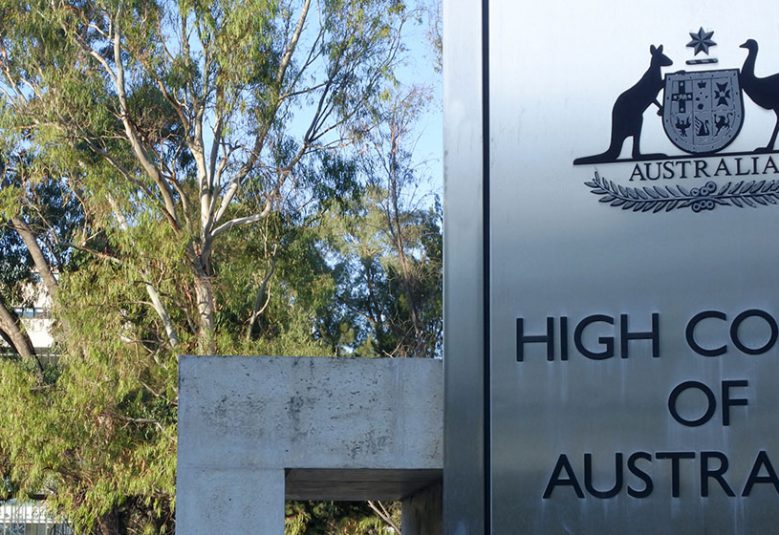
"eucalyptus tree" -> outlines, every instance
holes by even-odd
[[[39,364],[13,308],[12,293],[0,291],[0,333],[22,360],[0,361],[0,445],[21,492],[46,494],[80,531],[99,533],[169,532],[173,531],[177,354],[233,352],[313,353],[344,341],[337,328],[319,337],[311,328],[350,324],[348,310],[333,304],[339,283],[347,279],[321,247],[323,209],[361,189],[352,165],[333,153],[368,135],[378,116],[376,106],[393,82],[393,69],[401,51],[401,30],[409,14],[402,0],[224,0],[220,1],[86,0],[0,0],[0,161],[26,163],[5,166],[0,193],[0,265],[13,266],[15,281],[29,278],[32,266],[53,300],[54,333],[60,360],[49,369]],[[67,217],[50,209],[54,198],[65,199]],[[46,197],[35,192],[56,186],[59,190]]]
[[[56,275],[70,264],[73,259],[68,243],[83,221],[83,213],[79,202],[64,177],[40,176],[46,174],[38,167],[36,158],[23,151],[21,154],[8,154],[0,160],[0,335],[6,343],[9,352],[27,361],[34,360],[38,373],[44,374],[44,367],[29,335],[19,318],[19,309],[36,305],[31,300],[36,293],[31,285],[41,285],[51,297],[55,295],[58,283]]]
[[[370,112],[372,100],[390,79],[400,44],[399,32],[406,14],[402,0],[314,0],[184,1],[43,1],[6,1],[0,11],[0,65],[4,79],[5,106],[13,112],[11,125],[42,145],[57,144],[58,159],[87,168],[98,165],[105,180],[124,190],[124,199],[103,194],[118,219],[133,224],[138,203],[171,230],[172,237],[181,244],[198,312],[196,329],[199,350],[210,354],[217,350],[213,255],[223,237],[234,230],[258,222],[288,202],[300,199],[305,179],[296,168],[314,152],[341,145],[356,133],[350,129]],[[180,334],[172,322],[164,299],[151,293],[153,309],[165,326],[169,344],[176,347]],[[237,209],[242,198],[251,198],[252,210]]]
[[[333,223],[339,229],[334,233],[342,237],[335,247],[350,266],[348,270],[349,283],[343,286],[342,300],[364,327],[355,349],[358,354],[398,357],[433,357],[442,355],[442,209],[436,187],[425,178],[425,164],[417,162],[413,154],[415,149],[414,128],[419,116],[430,104],[430,90],[420,87],[412,87],[397,93],[377,108],[380,118],[362,140],[358,172],[364,181],[364,190]]]

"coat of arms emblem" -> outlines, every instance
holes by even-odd
[[[622,179],[605,178],[596,167],[592,178],[584,183],[601,202],[625,210],[656,213],[687,209],[697,212],[707,212],[721,206],[750,207],[779,205],[779,160],[773,157],[779,152],[776,143],[779,133],[779,73],[766,77],[757,77],[754,69],[759,46],[754,39],[748,39],[739,47],[748,50],[742,68],[661,72],[674,63],[661,46],[650,45],[649,66],[641,78],[617,97],[612,109],[610,143],[604,152],[574,159],[574,165],[615,164],[615,172],[624,173]],[[775,113],[776,120],[767,145],[748,150],[742,147],[730,152],[722,151],[738,137],[745,120],[744,94],[751,102],[750,114],[755,106]],[[645,153],[640,148],[645,116],[650,121],[649,109],[654,105],[662,119],[663,130],[671,143],[686,154]],[[701,52],[708,56],[709,48],[718,45],[712,40],[713,32],[701,29],[690,33],[691,40],[686,46],[693,48],[696,56]],[[694,67],[719,63],[716,57],[686,60],[686,64]],[[623,157],[624,146],[630,140],[632,150],[629,157]]]
[[[665,76],[663,108],[663,125],[668,138],[680,149],[686,152],[696,154],[714,153],[724,148],[736,138],[743,123],[743,98],[739,83],[738,69],[708,71],[671,73]]]

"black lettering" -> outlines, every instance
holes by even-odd
[[[772,169],[774,174],[775,174],[779,173],[779,169],[777,169],[777,167],[772,157],[770,156],[769,156],[765,166],[762,174],[768,174],[768,169]]]
[[[725,159],[720,159],[719,162],[718,166],[714,174],[714,176],[719,176],[722,171],[726,176],[731,176],[731,173],[728,167]]]
[[[697,314],[688,322],[685,333],[687,342],[690,348],[699,355],[706,356],[718,356],[724,354],[727,350],[726,344],[718,348],[710,349],[703,348],[695,341],[694,332],[697,325],[702,320],[711,318],[723,320],[727,320],[727,316],[723,313],[718,311],[709,310]]]
[[[547,317],[547,331],[545,335],[524,335],[524,318],[517,318],[516,322],[517,336],[517,362],[524,362],[524,347],[526,343],[544,343],[547,347],[547,361],[554,361],[554,317]]]
[[[716,400],[713,392],[705,384],[695,381],[685,381],[674,388],[671,393],[668,400],[668,405],[669,411],[674,419],[681,424],[690,427],[697,427],[709,421],[714,414],[716,409]],[[697,389],[705,394],[707,401],[707,408],[704,414],[699,419],[690,420],[683,418],[678,412],[676,406],[679,395],[687,389]]]
[[[645,163],[646,178],[651,181],[654,181],[660,178],[661,175],[660,162],[653,163]],[[655,177],[651,175],[651,169],[654,165],[657,169],[657,173]]]
[[[776,473],[766,452],[761,450],[758,455],[745,485],[742,495],[744,498],[749,496],[755,484],[762,483],[772,483],[775,489],[779,495],[779,480]],[[761,468],[765,468],[767,475],[763,477],[759,475]]]
[[[675,177],[675,173],[674,166],[672,161],[665,161],[663,164],[663,179],[671,179]]]
[[[652,354],[653,358],[659,358],[659,313],[653,313],[651,317],[652,324],[651,331],[647,332],[629,332],[628,328],[628,315],[624,314],[620,315],[620,331],[621,353],[621,358],[628,358],[629,340],[652,340]]]
[[[701,497],[709,497],[709,479],[713,478],[721,487],[727,496],[734,497],[735,494],[723,476],[728,469],[729,465],[728,459],[726,455],[720,452],[712,451],[704,451],[700,453],[701,457],[700,465]],[[709,463],[710,459],[716,459],[720,462],[718,468],[714,469],[709,467]]]
[[[731,325],[730,333],[732,341],[737,348],[746,354],[755,355],[764,353],[771,349],[776,342],[779,335],[779,328],[775,320],[771,315],[764,311],[756,309],[752,309],[743,312],[736,317]],[[770,336],[768,341],[764,346],[757,348],[751,348],[747,346],[740,340],[738,331],[742,322],[751,317],[758,317],[763,319],[768,325],[770,329]]]
[[[577,326],[574,333],[574,342],[577,349],[583,356],[596,360],[602,360],[610,358],[614,356],[614,337],[599,337],[598,341],[606,347],[602,352],[594,352],[584,347],[582,337],[584,330],[590,325],[597,322],[602,322],[610,325],[614,325],[614,318],[610,316],[597,314],[585,317]]]
[[[742,158],[738,157],[736,159],[735,157],[736,167],[736,175],[739,176],[745,176],[750,174],[750,173],[747,169],[746,171],[742,170],[741,165]]]
[[[688,178],[687,173],[687,166],[691,164],[691,162],[686,160],[683,160],[676,163],[681,167],[681,173],[680,178],[684,179]]]
[[[549,499],[556,486],[571,486],[578,498],[583,499],[584,495],[566,455],[561,453],[543,495],[543,499]],[[564,470],[568,476],[562,479],[561,475]]]
[[[594,497],[603,499],[616,497],[621,490],[623,485],[623,473],[622,469],[623,461],[623,453],[615,453],[615,481],[613,487],[606,491],[600,491],[595,488],[592,481],[592,453],[584,453],[584,481],[586,490]]]
[[[748,406],[748,399],[742,398],[732,399],[730,395],[730,388],[735,387],[748,387],[748,380],[724,380],[722,383],[722,408],[723,426],[730,426],[730,407],[735,406]]]
[[[679,497],[680,493],[680,485],[679,464],[681,459],[695,459],[695,452],[659,452],[655,454],[655,459],[670,459],[672,468],[672,497]]]
[[[641,171],[640,166],[639,164],[635,164],[633,171],[629,179],[629,181],[633,181],[635,177],[639,177],[637,178],[642,181],[646,180]]]
[[[695,160],[695,178],[700,178],[700,176],[710,177],[710,176],[706,170],[707,168],[707,162],[704,160]]]
[[[644,452],[635,452],[628,458],[627,467],[631,474],[633,474],[644,482],[644,488],[641,490],[635,490],[629,485],[627,491],[630,496],[636,498],[645,498],[651,495],[654,486],[651,477],[645,472],[636,466],[636,461],[642,459],[651,462],[651,454]]]

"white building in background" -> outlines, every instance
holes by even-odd
[[[51,515],[43,503],[31,501],[27,502],[18,502],[13,499],[0,504],[0,535],[72,535],[73,531],[66,525],[58,521]]]
[[[20,319],[37,353],[44,355],[49,355],[53,344],[53,339],[51,335],[51,329],[53,322],[50,314],[51,306],[51,300],[42,284],[27,283],[22,291],[22,301],[25,305],[14,307],[14,311]],[[9,347],[4,340],[0,337],[0,354],[9,351]]]
[[[45,352],[49,352],[53,345],[53,339],[51,335],[51,329],[53,322],[50,315],[51,305],[51,300],[43,284],[37,284],[27,283],[23,290],[23,302],[33,305],[22,308],[18,308],[14,310],[19,315],[35,349]]]

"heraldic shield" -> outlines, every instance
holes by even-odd
[[[663,111],[663,123],[666,134],[677,147],[686,152],[696,154],[714,153],[724,148],[734,140],[740,131],[743,121],[743,97],[739,85],[739,73],[737,69],[727,69],[698,72],[683,72],[666,74],[665,81]]]

